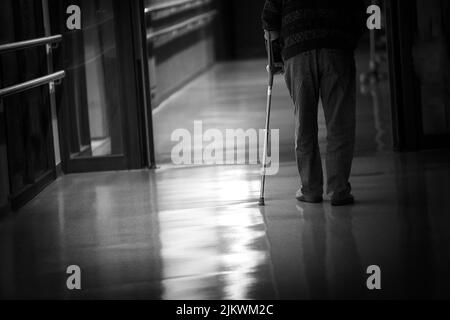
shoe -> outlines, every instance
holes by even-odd
[[[347,196],[341,197],[332,198],[331,201],[332,206],[344,206],[353,205],[355,202],[353,195],[349,194]]]
[[[299,191],[296,196],[297,201],[308,203],[316,204],[324,202],[323,201],[323,197],[321,196],[307,196],[300,193],[302,192]]]

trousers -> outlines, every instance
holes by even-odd
[[[356,121],[356,70],[354,52],[337,49],[318,49],[299,54],[285,61],[285,79],[295,107],[295,147],[297,164],[302,184],[301,192],[308,196],[319,196],[323,195],[324,182],[323,171],[318,138],[318,115],[319,99],[321,99],[325,116],[327,131],[326,169],[327,173],[327,194],[342,195],[351,193],[351,186],[349,182],[354,154]]]

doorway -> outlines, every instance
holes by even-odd
[[[144,167],[149,158],[147,149],[145,130],[146,126],[143,108],[146,108],[143,84],[143,67],[140,48],[135,45],[140,33],[139,25],[133,22],[133,8],[139,5],[140,1],[97,0],[85,0],[71,1],[49,0],[53,31],[63,34],[63,46],[55,58],[56,65],[63,66],[66,71],[66,80],[57,94],[57,103],[59,107],[58,118],[60,125],[62,166],[65,173],[135,169]],[[68,30],[66,26],[67,8],[72,5],[77,5],[81,10],[82,30]]]

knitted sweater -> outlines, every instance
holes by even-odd
[[[264,30],[281,32],[281,36],[284,48],[282,57],[286,60],[303,52],[323,48],[329,48],[349,50],[355,50],[357,44],[365,29],[366,14],[363,0],[266,0],[262,15],[263,26]]]

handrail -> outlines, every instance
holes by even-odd
[[[212,1],[210,0],[172,0],[164,3],[152,5],[148,7],[145,8],[145,12],[146,14],[171,8],[183,5],[192,4],[190,3],[200,2],[203,4],[209,3]]]
[[[199,28],[204,25],[205,25],[211,21],[217,13],[216,9],[212,11],[202,14],[196,16],[179,23],[166,28],[161,29],[150,33],[147,36],[147,41],[156,41],[160,38],[169,34],[172,34],[172,39],[189,32]]]
[[[42,77],[31,80],[23,83],[2,89],[0,89],[0,98],[2,98],[35,88],[65,78],[65,71],[60,71],[55,73]]]
[[[62,35],[55,35],[53,36],[52,36],[40,38],[29,40],[12,43],[11,43],[0,45],[0,54],[8,53],[14,51],[26,49],[43,45],[58,43],[62,41]]]

